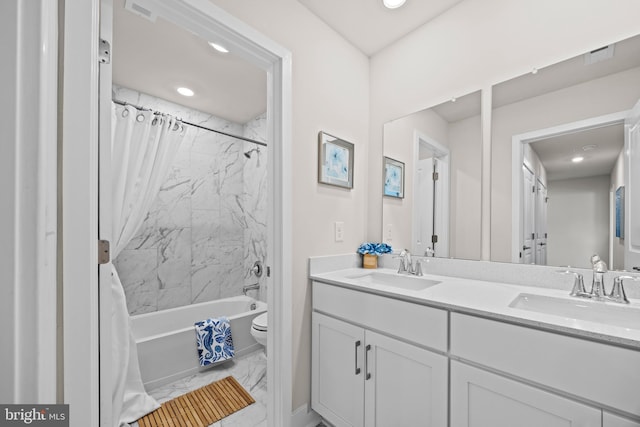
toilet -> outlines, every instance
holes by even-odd
[[[255,317],[252,321],[251,334],[255,340],[264,347],[266,354],[267,338],[267,321],[268,323],[267,311]]]

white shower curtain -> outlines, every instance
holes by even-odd
[[[111,141],[112,163],[112,211],[113,231],[112,256],[114,260],[134,236],[143,222],[165,178],[179,146],[188,135],[180,122],[173,117],[146,111],[141,111],[131,106],[122,106],[112,103],[112,137]],[[112,371],[113,391],[112,396],[114,425],[125,426],[159,407],[158,403],[145,392],[141,377],[136,346],[132,331],[123,287],[116,270],[112,266]]]

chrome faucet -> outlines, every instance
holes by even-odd
[[[415,265],[412,261],[412,257],[408,249],[404,249],[399,255],[400,261],[398,271],[399,274],[410,274],[419,276],[423,275],[422,271],[421,262],[420,260],[416,260]]]
[[[604,275],[607,271],[607,266],[605,262],[596,254],[591,257],[591,261],[593,270],[593,277],[591,290],[590,292],[591,298],[597,299],[601,299],[607,296],[606,291],[604,285]]]
[[[243,286],[243,293],[246,297],[247,294],[247,291],[252,290],[257,290],[260,288],[260,284],[258,283],[254,283],[256,284],[247,285]]]
[[[591,257],[593,272],[592,288],[590,292],[586,292],[584,285],[582,274],[568,270],[558,271],[562,274],[573,274],[575,277],[574,284],[570,295],[573,296],[593,299],[599,301],[607,301],[619,303],[628,304],[629,300],[627,299],[623,284],[624,280],[640,281],[640,276],[634,276],[624,275],[615,277],[611,292],[607,294],[604,284],[604,275],[607,271],[607,264],[596,254]]]

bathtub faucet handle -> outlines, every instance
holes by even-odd
[[[262,276],[263,272],[263,265],[261,261],[256,261],[252,267],[250,269],[250,273],[252,273],[258,278]]]

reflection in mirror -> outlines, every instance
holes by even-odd
[[[611,269],[625,269],[624,239],[620,234],[621,204],[618,208],[618,232],[616,236],[616,191],[626,184],[624,149],[624,121],[640,96],[640,36],[593,51],[494,86],[492,120],[492,212],[491,257],[493,261],[505,261],[590,268],[590,255],[597,252]]]
[[[480,259],[481,241],[480,229],[481,201],[481,142],[480,91],[470,94],[389,122],[384,125],[384,156],[405,164],[404,198],[383,197],[383,240],[396,250],[407,249],[418,255],[472,259]]]

